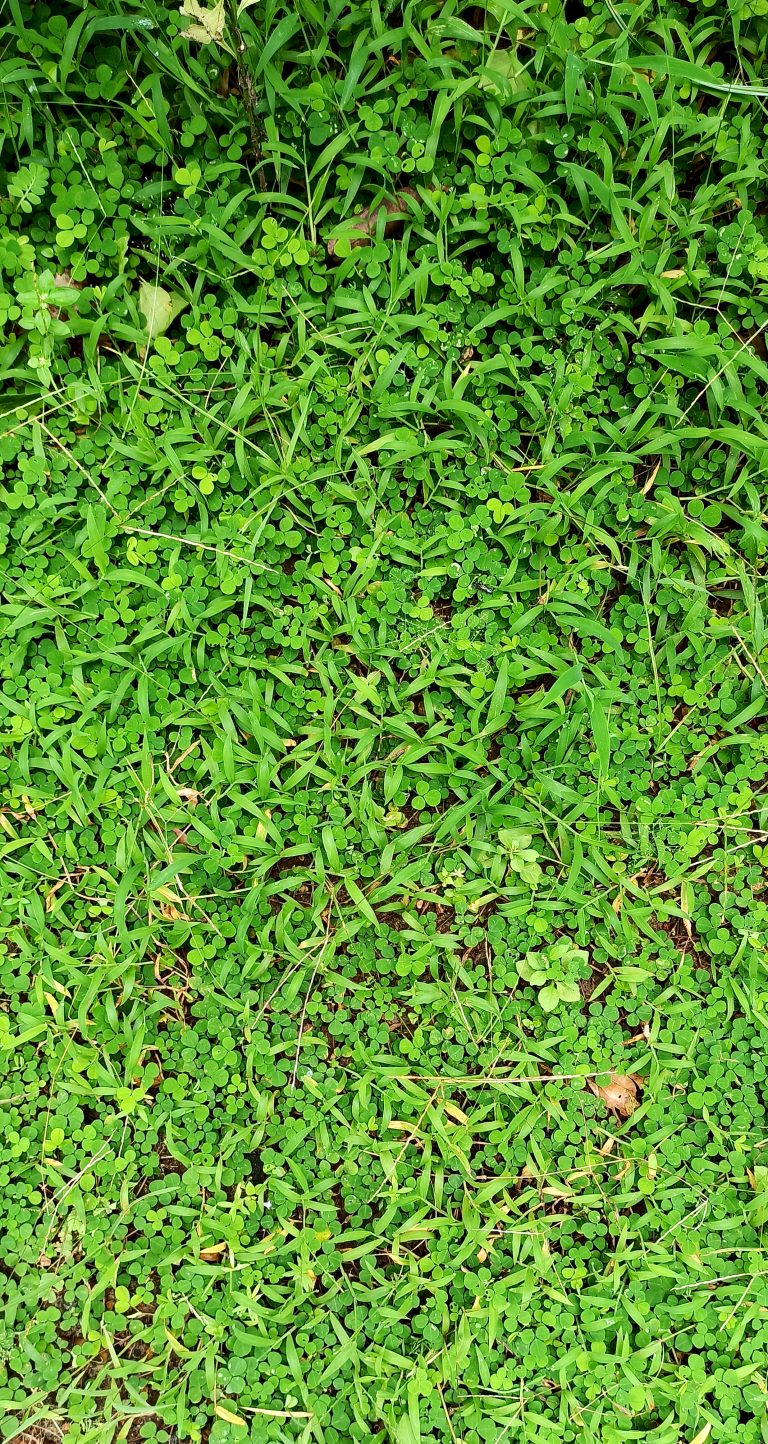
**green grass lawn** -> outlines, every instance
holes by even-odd
[[[0,15],[0,1378],[0,1438],[45,1444],[765,1444],[768,1439],[768,516],[768,3],[764,0],[239,0],[6,0]]]

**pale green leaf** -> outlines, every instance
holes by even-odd
[[[499,96],[528,91],[531,85],[529,74],[514,49],[501,49],[493,52],[488,58],[480,74],[479,85],[480,89],[486,89]]]
[[[542,1009],[546,1012],[550,1012],[555,1010],[559,1001],[559,995],[557,986],[552,984],[548,984],[540,989],[538,996]]]
[[[557,986],[558,993],[561,1000],[569,1002],[578,1002],[581,996],[578,984],[572,982],[560,981]]]
[[[155,284],[141,281],[139,289],[138,309],[144,318],[147,334],[150,340],[162,335],[167,331],[175,318],[187,304],[185,299]]]
[[[225,23],[225,0],[218,0],[211,8],[200,5],[199,0],[183,0],[181,11],[182,16],[191,18],[191,22],[184,31],[185,36],[202,44],[221,43],[224,37]]]

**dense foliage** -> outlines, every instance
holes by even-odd
[[[766,638],[768,225],[766,0],[414,0],[164,3],[159,0],[6,0],[0,50],[0,306],[3,391],[0,451],[1,1086],[0,1436],[74,1444],[390,1440],[398,1444],[768,1441],[768,1063],[768,642]]]

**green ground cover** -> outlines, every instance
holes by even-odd
[[[767,584],[768,6],[764,0],[411,0],[222,0],[210,7],[145,0],[5,0],[0,27],[0,728],[0,1436],[37,1444],[364,1444],[756,1443],[768,1440],[768,879]]]

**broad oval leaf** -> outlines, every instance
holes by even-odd
[[[164,334],[168,329],[177,315],[183,310],[187,303],[185,299],[155,284],[142,281],[139,288],[138,308],[144,318],[147,334],[150,340]]]

